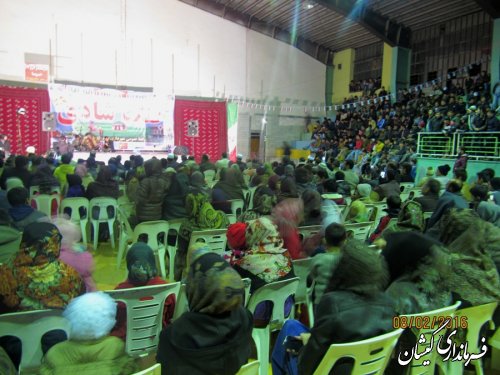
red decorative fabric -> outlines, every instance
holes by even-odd
[[[221,153],[227,151],[228,144],[226,102],[220,102],[192,101],[186,100],[175,100],[174,123],[175,146],[188,146],[190,155],[195,155],[196,161],[200,162],[202,154],[206,154],[214,161],[220,159]],[[188,136],[188,127],[197,121],[197,128],[198,132],[197,136]]]
[[[35,146],[37,154],[45,153],[49,146],[49,132],[42,132],[42,112],[50,110],[50,105],[48,91],[44,89],[39,89],[20,87],[0,86],[0,134],[7,134],[11,147],[11,153],[20,153],[25,154],[25,151],[28,146]],[[17,113],[20,108],[25,108],[25,115],[20,115]]]

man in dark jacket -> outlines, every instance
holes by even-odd
[[[9,215],[12,220],[12,226],[18,230],[23,231],[25,227],[34,222],[36,222],[43,218],[47,218],[43,212],[33,209],[28,203],[29,194],[27,189],[23,187],[14,187],[7,194],[7,198],[11,207],[9,210]]]
[[[15,168],[8,168],[4,170],[0,179],[0,187],[6,191],[6,182],[8,178],[12,178],[14,177],[18,178],[22,180],[25,187],[28,187],[30,182],[31,174],[28,170],[28,165],[29,161],[27,157],[20,155],[15,157],[14,165],[15,163]]]

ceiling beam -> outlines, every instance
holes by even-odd
[[[317,3],[356,22],[360,25],[385,42],[392,46],[399,46],[409,48],[411,39],[411,29],[402,25],[375,11],[364,5],[362,1],[344,0],[313,0]]]
[[[476,3],[486,12],[493,18],[496,19],[496,18],[500,18],[500,4],[498,1],[486,0],[475,0]]]

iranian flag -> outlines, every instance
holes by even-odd
[[[227,106],[227,119],[228,139],[228,143],[229,159],[234,162],[236,161],[237,151],[236,149],[237,145],[237,133],[238,111],[238,104],[234,103],[229,103],[228,101]]]

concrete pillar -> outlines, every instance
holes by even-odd
[[[392,47],[384,42],[383,57],[382,80],[381,85],[388,91],[395,94],[399,89],[408,88],[410,81],[411,53],[410,49],[399,47]]]
[[[335,53],[333,60],[333,92],[332,99],[333,103],[339,103],[343,102],[344,98],[349,97],[349,82],[353,79],[354,69],[355,50],[351,48]]]

